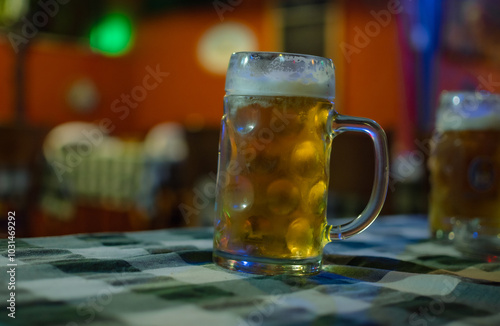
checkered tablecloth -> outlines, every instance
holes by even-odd
[[[463,258],[452,246],[427,241],[427,223],[424,217],[414,216],[382,216],[364,233],[344,241],[329,244],[325,249],[323,272],[311,277],[262,276],[230,272],[215,266],[211,260],[212,228],[180,229],[127,233],[89,234],[54,237],[16,239],[15,319],[8,317],[9,279],[6,241],[2,242],[0,285],[0,324],[15,325],[230,325],[244,326],[273,325],[500,325],[500,263]]]

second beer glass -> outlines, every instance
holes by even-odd
[[[477,92],[442,92],[436,118],[436,125],[431,144],[432,145],[429,163],[431,187],[429,220],[430,219],[431,236],[438,239],[452,240],[461,249],[475,254],[496,256],[500,255],[500,96],[495,94],[484,94]]]

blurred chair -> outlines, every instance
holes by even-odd
[[[178,208],[182,195],[182,184],[178,169],[188,155],[188,149],[183,127],[175,123],[159,123],[148,132],[143,141],[139,139],[128,140],[123,138],[112,137],[101,131],[97,125],[84,122],[70,122],[55,127],[45,138],[43,149],[46,162],[41,200],[41,212],[38,223],[33,226],[33,234],[40,235],[85,232],[120,231],[130,231],[144,229],[183,226],[187,224],[180,215]]]
[[[43,177],[43,184],[40,202],[41,213],[36,222],[31,225],[32,233],[37,236],[83,232],[124,231],[149,228],[149,221],[137,205],[144,167],[142,144],[138,141],[124,141],[118,138],[109,136],[96,125],[84,122],[69,122],[60,125],[51,130],[44,140],[43,149],[46,162]]]

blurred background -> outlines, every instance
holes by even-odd
[[[142,0],[0,0],[0,221],[6,225],[7,211],[16,211],[18,236],[42,236],[82,232],[127,231],[171,227],[211,225],[213,217],[214,185],[217,163],[217,148],[226,68],[231,53],[237,51],[283,51],[318,55],[332,58],[336,66],[337,108],[340,113],[374,119],[387,131],[391,155],[391,181],[383,214],[426,213],[428,188],[426,163],[438,95],[444,90],[500,91],[500,4],[493,0],[450,0],[446,1],[376,0]],[[370,195],[373,173],[373,156],[370,139],[363,136],[344,134],[334,139],[328,216],[343,217],[355,216],[361,212]]]

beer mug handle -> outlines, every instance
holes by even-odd
[[[361,232],[367,228],[376,218],[380,212],[384,203],[387,191],[389,175],[388,156],[387,142],[385,133],[381,127],[374,121],[369,119],[342,115],[338,114],[333,120],[331,126],[331,135],[334,137],[344,132],[360,132],[368,134],[373,141],[375,153],[375,170],[372,191],[368,204],[359,216],[350,222],[341,225],[331,226],[330,235],[330,241],[341,240],[348,238]]]

